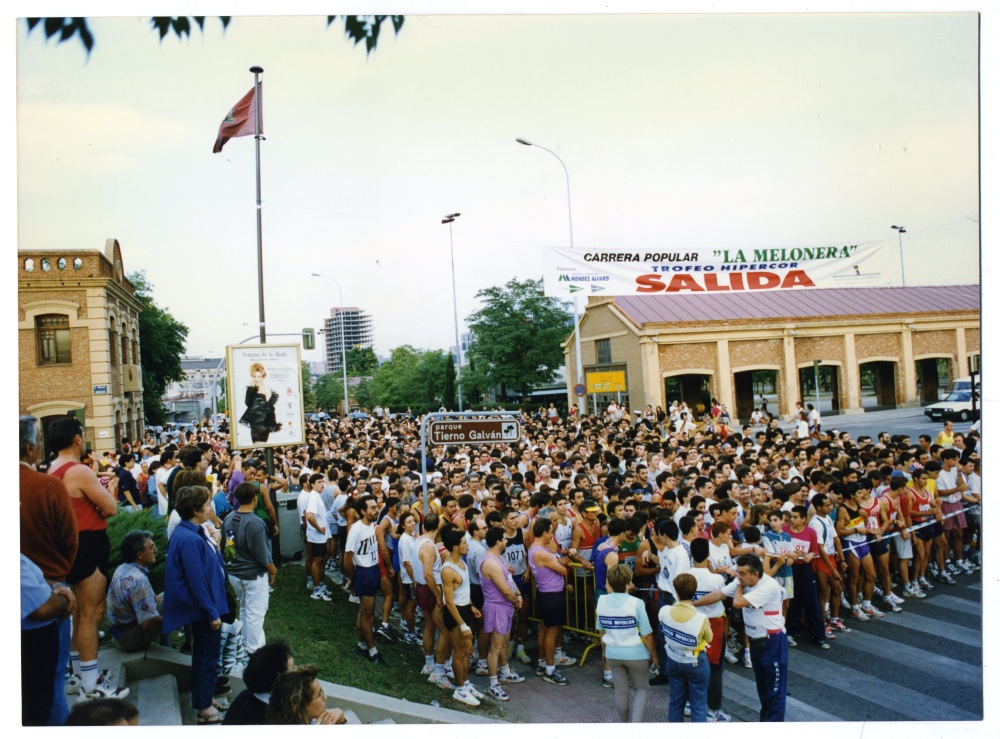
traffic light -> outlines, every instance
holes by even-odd
[[[303,348],[307,350],[315,349],[315,330],[312,328],[304,328],[302,331]]]

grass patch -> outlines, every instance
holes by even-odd
[[[376,636],[376,646],[391,667],[387,669],[372,664],[353,652],[358,643],[355,628],[358,606],[348,601],[348,594],[331,584],[333,602],[314,601],[303,583],[306,578],[303,567],[297,564],[289,564],[279,568],[265,621],[265,631],[268,641],[285,640],[291,645],[296,663],[317,665],[322,680],[427,705],[436,700],[443,707],[493,717],[501,717],[503,710],[488,698],[480,707],[472,708],[451,699],[451,693],[430,684],[420,671],[424,663],[423,652],[419,645],[408,645],[398,642],[389,644]],[[380,617],[381,595],[376,602],[376,624]],[[397,628],[393,634],[401,636]]]

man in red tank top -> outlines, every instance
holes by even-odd
[[[63,481],[76,514],[79,537],[79,548],[67,581],[77,600],[78,612],[73,622],[70,658],[73,674],[67,683],[67,693],[81,693],[81,700],[105,697],[124,698],[129,692],[127,688],[117,688],[98,671],[98,629],[104,613],[110,550],[106,520],[117,513],[116,478],[109,478],[109,490],[103,487],[92,469],[80,462],[84,452],[83,428],[76,418],[66,416],[53,421],[49,428],[49,444],[59,454],[49,467],[49,472]]]

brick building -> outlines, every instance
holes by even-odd
[[[40,418],[44,430],[53,419],[73,411],[86,428],[86,439],[97,454],[120,447],[123,439],[141,438],[143,427],[142,387],[138,319],[141,304],[134,296],[134,287],[124,275],[120,246],[116,239],[107,240],[103,253],[96,250],[18,250],[18,309],[19,411]]]
[[[580,324],[582,359],[589,389],[588,408],[601,410],[616,396],[640,412],[648,404],[667,408],[671,400],[684,400],[692,408],[714,396],[727,405],[734,418],[748,419],[763,385],[777,404],[768,408],[786,418],[796,401],[810,402],[817,377],[830,411],[842,413],[860,412],[866,407],[904,407],[937,400],[939,389],[979,367],[980,343],[979,285],[829,289],[718,294],[711,296],[675,296],[591,298]],[[568,378],[576,378],[574,334],[564,344]],[[573,402],[571,383],[567,383],[567,397]]]

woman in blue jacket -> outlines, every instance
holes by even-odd
[[[169,541],[166,565],[163,610],[163,629],[165,634],[190,623],[193,638],[191,691],[193,707],[198,710],[198,724],[221,723],[223,716],[213,705],[213,695],[221,643],[221,616],[228,613],[225,584],[226,575],[220,550],[201,525],[212,516],[213,506],[209,489],[201,486],[185,486],[178,491],[175,507],[181,519]]]

